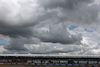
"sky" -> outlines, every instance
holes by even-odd
[[[23,54],[46,54],[73,55],[100,55],[100,0],[0,0],[0,54],[16,54],[14,53]]]

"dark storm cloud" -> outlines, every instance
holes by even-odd
[[[11,50],[15,50],[19,51],[23,50],[26,51],[27,50],[24,46],[23,40],[24,42],[24,40],[20,38],[12,38],[9,43],[9,44],[4,47],[6,49]],[[26,40],[25,39],[25,41],[26,41]]]
[[[33,35],[31,30],[28,28],[17,27],[13,27],[11,28],[0,28],[0,34],[1,34],[12,37],[17,37],[21,36],[25,37],[29,37]]]
[[[56,0],[44,0],[41,2],[40,0],[39,2],[42,7],[43,5],[43,8],[47,8],[47,10],[51,11],[55,9],[56,10],[58,11],[56,12],[57,14],[55,17],[55,19],[58,19],[60,23],[61,22],[65,22],[69,24],[75,24],[73,23],[78,24],[82,24],[80,25],[85,24],[87,25],[88,24],[93,24],[94,23],[95,25],[95,21],[97,23],[99,19],[98,14],[99,16],[99,12],[100,10],[98,5],[87,6],[95,0],[60,0],[62,1],[58,0],[60,1]],[[70,23],[67,22],[71,21],[70,22]]]
[[[11,50],[18,51],[28,51],[27,48],[24,47],[25,44],[34,44],[32,43],[36,44],[34,43],[39,43],[39,40],[36,38],[29,38],[19,37],[17,38],[11,38],[8,44],[7,45],[6,44],[4,48],[11,51]]]
[[[38,0],[40,4],[44,7],[49,9],[50,8],[57,8],[58,7],[71,10],[75,9],[81,6],[78,5],[81,5],[85,3],[90,3],[94,1],[92,0],[43,0],[42,2]]]

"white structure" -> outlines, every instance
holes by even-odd
[[[36,56],[43,57],[64,57],[77,58],[100,58],[100,55],[61,55],[49,54],[0,54],[0,56],[20,56],[33,57],[38,57]]]

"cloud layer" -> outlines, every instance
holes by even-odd
[[[87,44],[83,44],[89,41],[84,40],[86,37],[89,38],[89,32],[87,32],[83,29],[89,30],[85,27],[96,26],[97,28],[99,24],[100,26],[99,19],[100,18],[99,11],[100,13],[99,5],[94,3],[96,1],[94,0],[60,0],[62,1],[54,0],[42,0],[44,1],[36,0],[1,0],[0,5],[0,30],[1,40],[3,39],[7,40],[7,44],[3,45],[1,45],[1,49],[2,49],[1,53],[41,53],[46,53],[44,54],[51,53],[55,53],[59,54],[63,53],[74,54],[88,54],[89,51],[90,51],[91,54],[93,54],[92,49],[96,49],[96,45],[91,47],[90,48],[89,43]],[[75,29],[71,30],[68,28],[72,25],[78,26]],[[100,42],[96,42],[97,45]],[[91,35],[93,34],[91,31]],[[97,55],[99,51],[100,50],[98,50]],[[97,30],[95,33],[95,35],[97,31],[98,32]],[[89,50],[88,53],[87,50]],[[94,53],[95,55],[95,50]]]

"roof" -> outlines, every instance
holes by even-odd
[[[80,58],[100,58],[100,55],[62,55],[50,54],[0,54],[0,56],[16,56],[29,57],[67,57]]]

